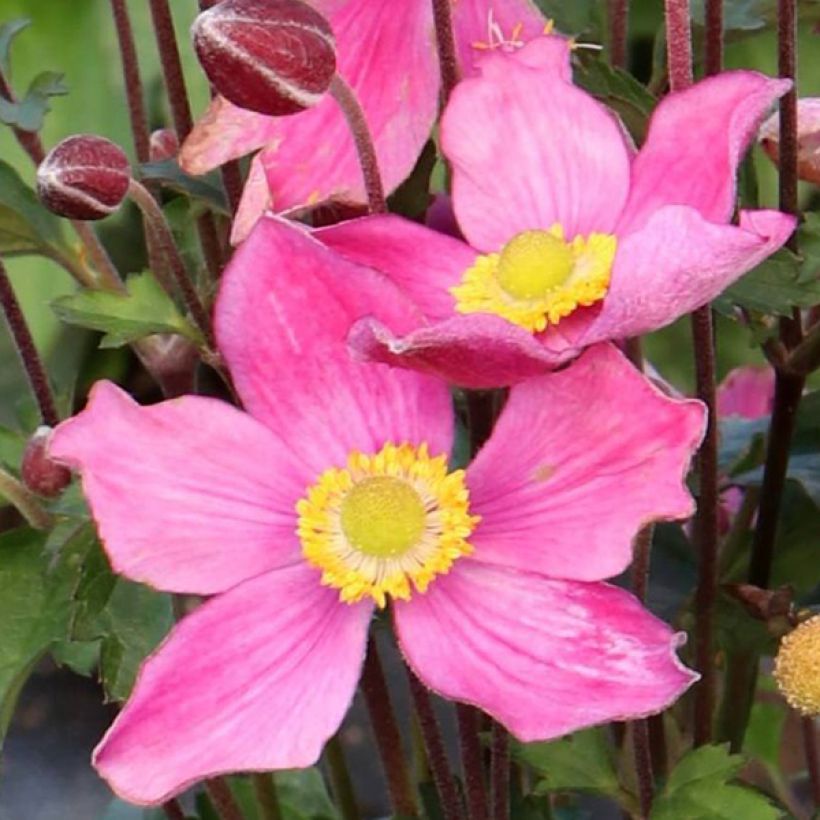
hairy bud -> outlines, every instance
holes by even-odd
[[[149,149],[151,162],[160,162],[175,158],[179,151],[179,143],[175,130],[168,128],[164,128],[153,131],[150,136],[150,142]]]
[[[798,116],[797,130],[798,148],[797,152],[798,178],[820,185],[820,98],[803,98],[798,100],[797,112]],[[774,113],[762,126],[759,133],[759,138],[761,146],[773,162],[779,166],[779,113]]]
[[[47,208],[58,215],[77,220],[95,220],[103,218],[116,211],[128,190],[130,178],[129,162],[124,152],[115,144],[103,138],[92,135],[77,135],[65,139],[52,149],[37,170],[37,190],[39,198]]]
[[[49,457],[47,452],[48,444],[52,431],[51,427],[44,426],[37,429],[28,442],[24,451],[21,467],[21,477],[25,485],[33,492],[46,497],[56,497],[71,482],[71,473],[67,468],[55,462]]]
[[[319,102],[334,76],[336,68],[335,40],[329,24],[315,9],[300,0],[224,0],[198,16],[192,28],[194,45],[201,64],[210,81],[219,93],[237,106],[264,114],[277,116],[297,113]]]

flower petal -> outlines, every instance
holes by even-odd
[[[431,131],[438,107],[438,70],[429,3],[420,0],[398,3],[380,3],[367,0],[322,0],[314,5],[328,17],[336,35],[340,75],[351,85],[365,113],[374,140],[384,187],[388,193],[409,175]],[[279,212],[333,198],[351,202],[366,202],[360,166],[347,122],[333,99],[328,97],[314,108],[292,117],[278,119],[272,134],[272,146],[262,153],[275,210]]]
[[[743,366],[734,369],[726,376],[717,389],[717,415],[722,418],[733,415],[746,419],[757,419],[767,416],[772,412],[775,378],[774,370],[769,367]]]
[[[349,606],[339,602],[338,591],[321,587],[317,571],[302,563],[252,579],[213,599],[185,618],[141,668],[132,696],[94,753],[94,765],[118,795],[131,802],[144,805],[159,804],[198,780],[228,772],[304,767],[315,763],[327,739],[336,731],[353,697],[363,659],[372,606],[366,603]]]
[[[433,452],[449,452],[452,439],[452,411],[448,387],[434,379],[407,372],[365,365],[351,360],[344,342],[351,323],[363,315],[373,315],[403,331],[415,326],[422,320],[413,304],[383,275],[343,259],[300,227],[278,218],[264,217],[237,251],[223,276],[215,313],[216,336],[243,401],[249,412],[273,429],[314,473],[345,462],[350,449],[372,452],[388,441],[419,444],[426,441]]]
[[[374,268],[387,276],[417,305],[427,318],[435,320],[450,318],[454,312],[455,300],[448,289],[458,284],[464,271],[475,263],[476,252],[463,242],[397,216],[387,215],[366,217],[347,221],[316,231],[314,236],[349,260]]]
[[[668,626],[650,614],[626,591],[601,583],[590,584],[552,580],[536,574],[480,564],[463,558],[448,575],[434,580],[426,594],[395,605],[397,635],[407,661],[424,684],[445,697],[473,704],[488,712],[522,741],[547,740],[597,723],[641,717],[661,711],[679,697],[698,676],[683,667],[674,652],[681,639]]]
[[[108,382],[99,382],[93,388],[87,409],[57,427],[50,444],[50,456],[80,471],[86,495],[114,570],[129,577],[170,591],[205,594],[222,591],[245,579],[300,560],[300,547],[295,532],[295,504],[310,478],[281,443],[265,427],[237,409],[215,399],[187,396],[148,407],[138,406],[125,392]]]
[[[692,207],[667,206],[654,213],[642,229],[620,240],[609,290],[599,312],[589,314],[589,321],[576,324],[570,335],[575,345],[588,345],[606,339],[620,339],[656,330],[712,300],[726,288],[784,244],[793,231],[796,223],[794,217],[775,211],[741,211],[739,227],[706,222]],[[548,331],[544,339],[554,347],[557,343]]]
[[[482,76],[464,81],[454,90],[441,122],[442,147],[453,165],[453,199],[456,216],[468,242],[482,252],[496,251],[517,233],[529,229],[546,229],[560,222],[569,237],[594,231],[610,232],[628,195],[630,157],[620,125],[604,107],[553,70],[528,66],[530,51],[538,55],[548,48],[568,50],[568,41],[555,37],[537,39],[513,56],[496,52],[480,64]]]
[[[684,483],[689,463],[704,434],[705,412],[700,402],[670,399],[644,377],[611,344],[593,347],[566,369],[514,386],[492,435],[467,469],[471,511],[482,518],[470,541],[475,546],[474,560],[534,571],[550,576],[590,582],[618,575],[631,562],[633,538],[642,526],[654,520],[687,518],[694,511],[693,501]]]
[[[667,205],[685,205],[696,209],[706,221],[728,223],[735,206],[735,177],[738,164],[755,135],[760,122],[774,102],[791,88],[790,81],[772,79],[753,71],[730,71],[704,80],[684,91],[670,94],[659,104],[652,117],[647,139],[634,161],[630,195],[617,229],[619,236],[642,228],[657,209]]]
[[[235,246],[241,243],[250,233],[256,223],[271,205],[270,194],[264,169],[258,153],[251,162],[249,170],[240,201],[231,226],[230,243]]]

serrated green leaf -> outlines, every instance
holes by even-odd
[[[17,35],[31,24],[31,20],[26,18],[20,18],[0,24],[0,68],[5,76],[9,76],[10,72],[9,59],[9,51],[13,40]]]
[[[42,128],[46,114],[50,111],[49,99],[54,96],[61,96],[68,93],[68,88],[63,82],[63,74],[47,71],[39,73],[32,81],[24,97],[18,101],[13,102],[0,98],[0,122],[27,132],[37,132]]]
[[[155,333],[177,333],[199,344],[203,343],[197,328],[185,319],[151,273],[147,271],[130,276],[126,283],[127,295],[103,291],[82,290],[73,295],[62,297],[52,302],[52,307],[59,318],[67,323],[105,332],[106,336],[101,347],[116,347]]]
[[[226,215],[230,215],[230,210],[218,177],[215,173],[194,177],[187,174],[180,168],[176,160],[171,159],[160,162],[145,163],[140,166],[140,175],[143,182],[158,182],[190,198],[202,201],[215,210]]]
[[[776,820],[783,815],[765,796],[746,786],[729,782],[740,770],[745,762],[741,756],[728,754],[728,746],[704,746],[692,751],[683,758],[671,773],[664,789],[656,799],[650,816],[651,820],[760,820]]]

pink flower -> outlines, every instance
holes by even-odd
[[[335,101],[328,97],[313,109],[292,117],[272,118],[238,108],[217,97],[183,146],[179,163],[191,174],[201,174],[229,160],[262,148],[253,161],[240,208],[233,229],[232,241],[241,242],[266,207],[282,213],[334,199],[350,203],[366,203],[361,172],[349,129]],[[310,0],[331,22],[337,41],[339,74],[353,87],[365,111],[374,138],[385,188],[389,193],[408,176],[432,130],[438,109],[439,73],[430,0],[404,0],[392,4],[378,0]],[[530,0],[460,0],[452,5],[461,72],[471,74],[475,57],[488,51],[516,48],[543,32],[545,20]]]
[[[463,81],[456,89],[442,119],[440,140],[453,168],[453,207],[467,244],[394,216],[365,217],[317,231],[317,237],[349,259],[384,272],[418,304],[426,319],[409,333],[366,318],[351,331],[352,348],[362,357],[434,373],[463,386],[479,388],[510,385],[564,363],[593,343],[647,333],[702,305],[783,244],[794,228],[794,217],[775,211],[741,211],[738,226],[728,224],[734,210],[736,168],[763,114],[790,84],[748,71],[726,72],[664,99],[654,113],[645,145],[636,154],[616,117],[570,81],[569,41],[546,35],[514,53],[493,52],[480,63],[481,76]]]
[[[682,478],[702,435],[705,415],[699,402],[664,397],[609,345],[595,346],[569,368],[515,386],[492,436],[466,471],[447,472],[446,457],[453,445],[453,414],[447,385],[423,374],[350,360],[342,343],[352,320],[369,312],[403,331],[415,322],[414,308],[388,280],[336,257],[307,234],[269,217],[261,221],[224,278],[215,316],[218,340],[247,413],[210,398],[189,396],[142,408],[110,382],[96,384],[87,408],[55,430],[50,454],[79,472],[111,564],[118,573],[162,589],[213,597],[181,622],[142,667],[132,696],[95,752],[94,764],[118,794],[135,803],[157,804],[199,779],[224,772],[312,765],[351,704],[374,608],[392,597],[391,613],[400,647],[413,670],[433,691],[484,708],[523,740],[554,737],[588,725],[658,712],[676,699],[696,678],[674,655],[680,638],[625,591],[602,582],[628,566],[633,535],[649,520],[690,516],[693,505]],[[290,265],[278,270],[252,255],[272,242],[289,249]]]
[[[820,97],[800,98],[797,103],[797,170],[799,178],[815,184],[820,184]],[[761,127],[759,134],[760,144],[772,161],[779,166],[779,130],[780,126],[779,113],[774,113]]]

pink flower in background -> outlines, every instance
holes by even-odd
[[[790,84],[748,71],[728,72],[666,97],[654,112],[645,144],[636,154],[619,122],[606,108],[571,83],[568,40],[544,35],[514,53],[493,51],[480,62],[481,76],[463,81],[456,89],[442,119],[441,142],[453,169],[453,208],[467,244],[394,216],[365,217],[322,229],[315,235],[345,257],[383,272],[414,300],[427,319],[408,334],[380,321],[364,319],[353,328],[349,341],[361,357],[434,373],[463,386],[479,388],[510,385],[568,361],[590,344],[654,331],[708,301],[782,245],[795,227],[794,217],[775,211],[741,211],[738,226],[728,224],[734,211],[736,168],[763,115]]]
[[[418,321],[413,305],[384,277],[340,259],[306,233],[266,217],[240,248],[223,279],[215,316],[218,340],[247,413],[210,398],[189,396],[142,408],[111,383],[98,383],[84,412],[55,429],[50,455],[77,470],[114,570],[164,590],[214,596],[180,623],[143,666],[130,699],[95,752],[95,766],[120,796],[139,804],[157,804],[199,779],[225,772],[299,767],[313,764],[350,704],[357,683],[373,609],[389,599],[402,653],[420,679],[441,695],[480,706],[523,740],[552,738],[588,725],[656,713],[674,701],[695,679],[674,654],[680,638],[627,592],[602,582],[628,566],[634,533],[650,520],[691,515],[692,501],[682,479],[702,435],[705,415],[699,402],[670,399],[651,386],[611,345],[594,346],[569,368],[515,386],[491,438],[466,470],[447,471],[446,458],[453,444],[453,410],[443,381],[409,371],[351,361],[343,344],[350,322],[369,313],[403,331]],[[289,265],[277,270],[265,257],[270,244],[288,253]]]
[[[275,118],[240,109],[217,97],[183,146],[179,162],[188,173],[201,174],[229,160],[262,149],[252,162],[242,202],[233,230],[233,242],[241,241],[266,208],[283,213],[333,199],[351,203],[366,203],[360,167],[347,123],[334,100],[329,97],[312,109],[291,117]],[[439,73],[430,0],[407,0],[391,3],[380,0],[309,0],[332,24],[337,41],[338,71],[357,93],[373,134],[386,192],[394,190],[410,173],[432,130],[438,109]],[[476,56],[491,50],[514,49],[543,32],[546,21],[530,0],[458,0],[452,7],[461,71],[469,76]]]
[[[797,103],[797,170],[799,178],[817,185],[820,184],[820,98],[815,97],[811,98],[800,98]],[[773,162],[779,167],[779,132],[780,124],[779,113],[775,112],[760,128],[759,139],[761,146]]]

